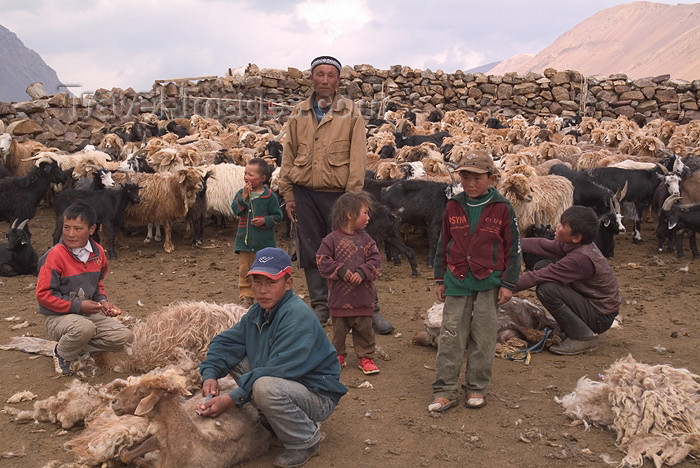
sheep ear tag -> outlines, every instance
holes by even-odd
[[[159,395],[156,391],[152,391],[149,395],[140,401],[134,413],[137,416],[142,416],[149,413],[153,409],[160,399]]]

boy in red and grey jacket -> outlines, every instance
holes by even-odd
[[[464,387],[467,391],[465,403],[468,408],[484,407],[486,390],[491,378],[497,335],[497,305],[508,302],[517,283],[521,267],[520,238],[514,211],[508,200],[491,187],[496,182],[497,170],[491,157],[483,151],[474,151],[466,156],[458,168],[464,192],[457,194],[447,203],[435,261],[435,275],[438,299],[445,302],[436,363],[436,377],[432,386],[434,401],[428,406],[429,411],[443,411],[456,405],[459,397],[458,381],[465,349],[468,353]]]
[[[38,312],[43,315],[48,337],[58,342],[54,350],[55,371],[61,375],[71,375],[70,365],[82,352],[105,351],[116,351],[133,341],[133,333],[113,317],[122,313],[119,308],[107,300],[102,282],[107,272],[107,261],[103,248],[89,237],[96,229],[96,214],[93,208],[83,203],[74,203],[65,210],[61,240],[40,258],[36,292],[39,308]]]

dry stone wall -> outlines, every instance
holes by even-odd
[[[578,71],[546,69],[543,74],[529,73],[525,77],[512,72],[501,76],[458,71],[450,74],[395,65],[384,71],[368,65],[344,66],[341,75],[340,92],[359,102],[363,113],[368,118],[381,116],[387,102],[392,101],[403,107],[421,111],[465,109],[469,113],[484,111],[530,116],[541,115],[573,116],[577,113],[603,119],[624,115],[641,123],[656,118],[682,123],[700,118],[700,80],[691,81],[671,79],[668,75],[632,80],[623,74],[584,77]],[[151,112],[171,118],[186,117],[196,114],[217,119],[222,122],[266,126],[276,131],[286,119],[293,106],[311,93],[312,85],[308,71],[264,69],[250,63],[243,74],[193,81],[185,79],[167,83],[156,83],[150,91],[137,93],[132,89],[100,89],[93,93],[76,97],[64,93],[16,103],[0,103],[0,126],[18,136],[26,136],[63,149],[72,150],[85,141],[95,144],[115,126],[135,119],[139,114]]]

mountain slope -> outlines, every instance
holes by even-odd
[[[65,91],[65,88],[59,89],[60,81],[55,71],[45,63],[37,53],[26,47],[16,35],[0,25],[0,102],[8,102],[25,101],[31,99],[25,91],[28,85],[34,82],[42,82],[48,94],[54,94],[61,91]]]
[[[700,3],[671,5],[646,2],[637,2],[617,6],[600,11],[562,35],[530,60],[520,65],[508,66],[508,59],[492,69],[487,73],[500,75],[513,71],[524,74],[530,71],[541,73],[546,68],[551,67],[559,70],[570,69],[579,71],[585,75],[625,73],[631,78],[649,77],[668,73],[673,78],[692,80],[700,78]]]

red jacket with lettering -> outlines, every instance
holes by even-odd
[[[493,195],[485,205],[473,233],[470,232],[471,226],[467,213],[468,209],[466,196],[464,192],[457,194],[447,203],[443,220],[443,225],[435,261],[435,278],[438,282],[443,280],[446,268],[449,268],[452,275],[462,280],[470,269],[476,279],[485,279],[494,271],[503,271],[501,278],[501,286],[513,290],[517,284],[521,267],[520,238],[514,211],[508,200],[493,189]]]
[[[91,239],[89,239],[93,250],[86,262],[81,262],[62,241],[53,247],[41,257],[38,263],[40,268],[37,280],[36,297],[39,304],[39,313],[47,315],[55,315],[73,313],[79,314],[81,304],[83,299],[89,299],[97,302],[107,299],[102,282],[108,270],[106,257],[103,248]]]

